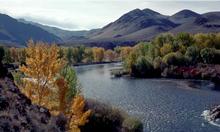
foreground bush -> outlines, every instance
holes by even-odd
[[[81,127],[81,131],[84,132],[89,132],[87,131],[94,132],[142,132],[143,130],[143,124],[138,120],[134,118],[128,116],[126,113],[112,107],[106,104],[101,103],[97,102],[94,100],[89,99],[86,102],[86,104],[85,108],[88,109],[92,109],[93,112],[89,118],[89,122],[83,126]]]

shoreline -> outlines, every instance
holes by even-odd
[[[122,61],[113,61],[111,62],[98,62],[86,63],[82,63],[74,64],[72,65],[77,67],[78,66],[83,66],[92,65],[105,64],[118,63]]]

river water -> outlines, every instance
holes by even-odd
[[[212,83],[208,81],[183,80],[171,79],[133,79],[128,77],[116,78],[112,78],[109,70],[113,68],[118,66],[118,64],[105,64],[103,65],[96,65],[82,66],[76,67],[78,77],[83,88],[82,89],[83,94],[88,98],[96,99],[99,101],[104,102],[110,104],[115,107],[119,108],[125,111],[130,115],[134,116],[138,118],[143,122],[144,126],[144,132],[214,132],[220,131],[220,128],[210,124],[204,119],[201,115],[203,111],[220,103],[220,92],[216,89],[220,89]]]

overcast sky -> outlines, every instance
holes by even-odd
[[[75,30],[89,29],[100,28],[113,21],[114,21],[127,12],[137,8],[143,9],[148,8],[152,9],[166,15],[171,15],[183,9],[190,9],[199,13],[203,13],[211,11],[220,11],[220,1],[211,1],[213,0],[205,1],[195,1],[187,0],[183,1],[177,0],[173,1],[161,0],[155,0],[151,1],[143,0],[0,0],[0,13],[4,13],[16,18],[22,18],[43,24],[59,27],[64,29]]]

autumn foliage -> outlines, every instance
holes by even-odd
[[[75,96],[77,92],[73,90],[77,88],[77,83],[76,74],[72,71],[75,71],[69,66],[67,64],[61,56],[60,58],[60,48],[55,45],[56,44],[51,45],[45,44],[41,42],[34,43],[33,41],[29,41],[28,46],[25,50],[26,52],[26,64],[19,67],[20,71],[24,73],[25,77],[22,80],[23,82],[20,89],[25,95],[31,99],[33,103],[43,106],[49,109],[52,114],[58,114],[62,113],[66,115],[69,121],[68,125],[69,129],[73,132],[80,131],[79,126],[81,126],[88,122],[87,118],[90,116],[91,111],[89,110],[85,112],[84,109],[85,101],[82,96]]]

